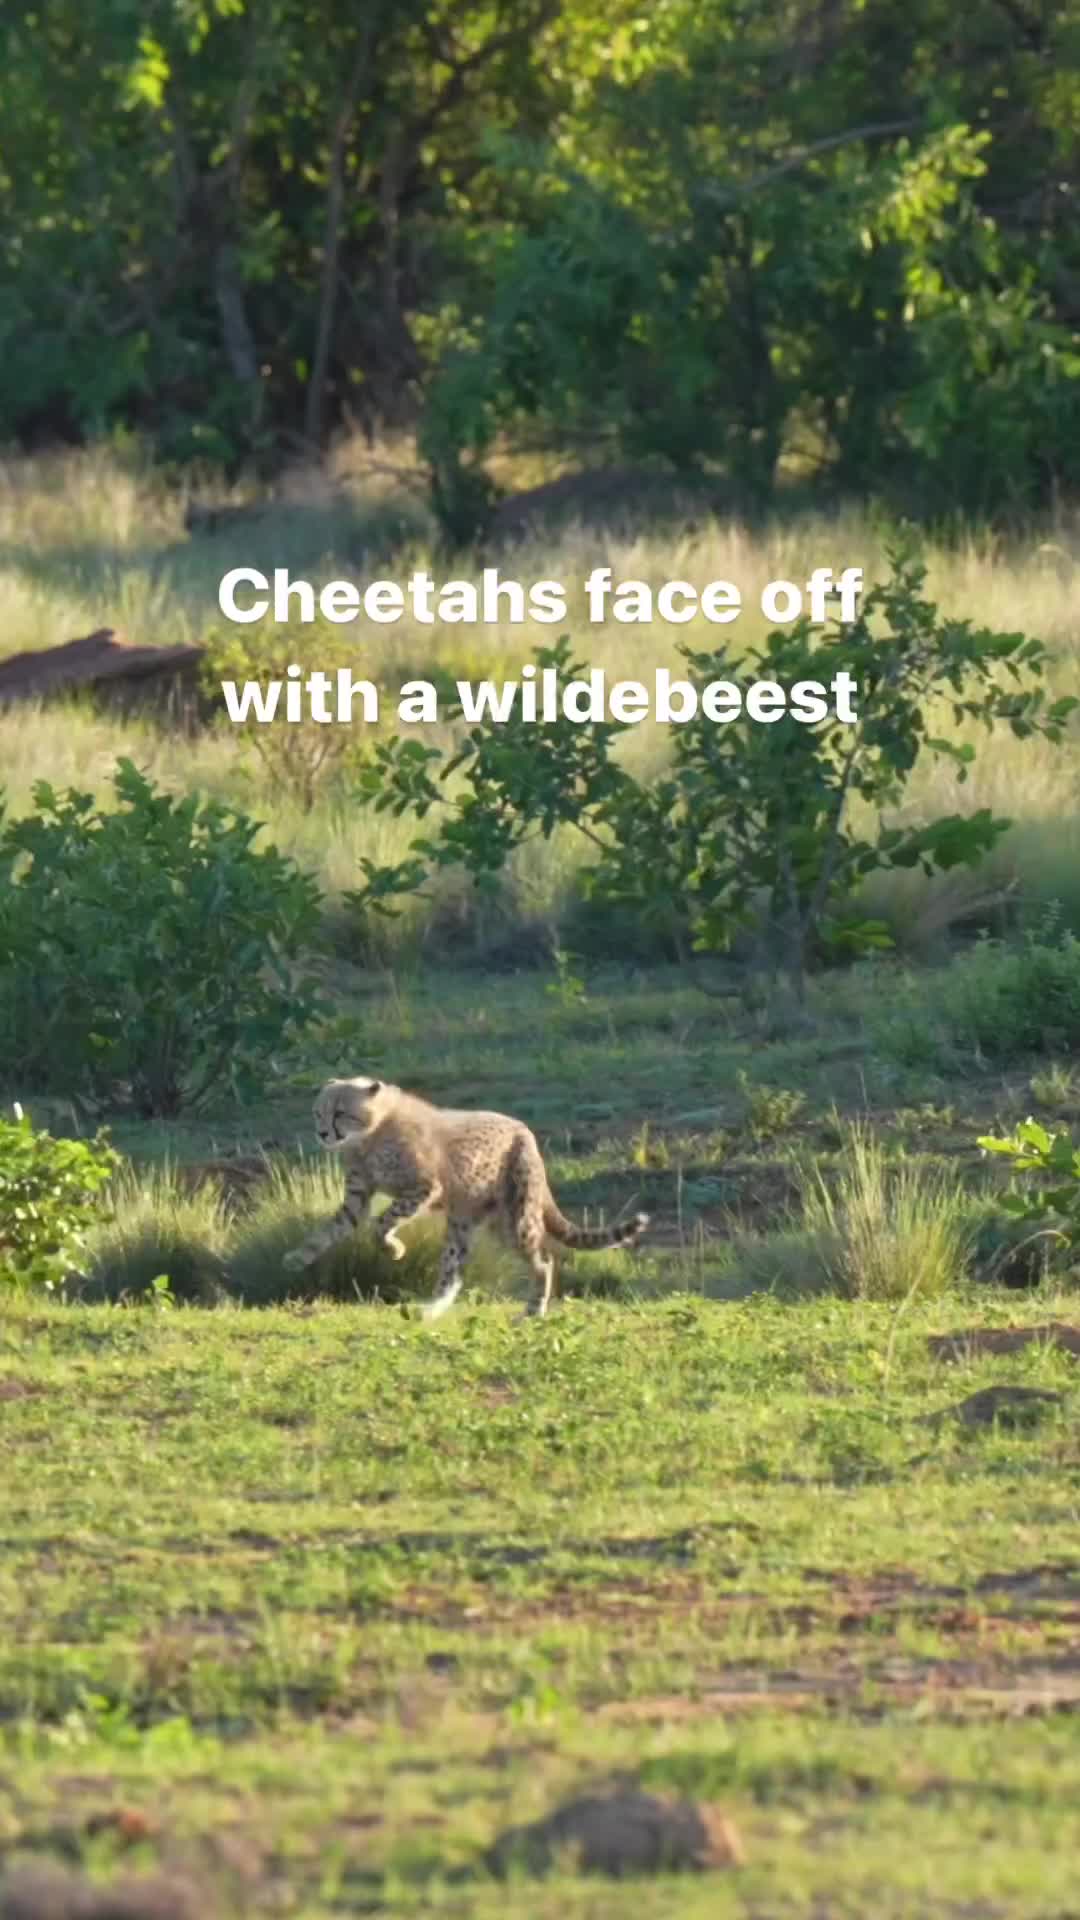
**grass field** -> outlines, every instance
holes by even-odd
[[[944,1181],[948,1218],[972,1248],[982,1173],[973,1137],[1033,1105],[1026,1073],[967,1073],[945,1104],[933,1073],[889,1064],[874,1023],[879,995],[849,976],[817,1000],[814,1034],[781,1035],[673,972],[601,978],[569,1009],[534,979],[419,978],[357,994],[366,1065],[399,1060],[401,1078],[479,1104],[511,1104],[541,1132],[561,1200],[579,1215],[648,1202],[657,1229],[640,1255],[579,1257],[548,1322],[516,1327],[508,1300],[521,1279],[505,1256],[481,1258],[478,1290],[433,1330],[400,1308],[303,1300],[263,1310],[18,1304],[4,1312],[0,1415],[7,1459],[0,1582],[0,1839],[17,1857],[70,1856],[98,1875],[163,1866],[208,1912],[617,1914],[620,1890],[564,1868],[498,1885],[487,1864],[495,1837],[582,1792],[622,1780],[722,1809],[739,1833],[745,1864],[731,1871],[636,1880],[634,1905],[646,1914],[1065,1916],[1075,1893],[1080,1679],[1076,1358],[1038,1342],[1018,1353],[934,1359],[927,1334],[1076,1319],[1075,1293],[1007,1291],[932,1237],[890,1186],[830,1277],[802,1211],[800,1168],[845,1177],[857,1115],[895,1176]],[[141,1162],[272,1140],[285,1154],[305,1140],[307,1098],[298,1089],[233,1122],[118,1132]],[[1033,1423],[974,1426],[948,1412],[988,1386],[1046,1390]],[[154,1206],[142,1281],[170,1262]],[[373,1256],[359,1241],[344,1276],[370,1287]],[[115,1229],[104,1228],[99,1257],[115,1263]]]
[[[0,1835],[23,1850],[67,1848],[104,1870],[120,1852],[198,1880],[225,1911],[272,1910],[287,1888],[289,1913],[617,1914],[625,1896],[569,1871],[499,1889],[482,1860],[499,1831],[618,1776],[722,1806],[740,1832],[747,1864],[733,1873],[638,1882],[627,1896],[645,1914],[1046,1916],[1074,1912],[1079,1828],[1076,1428],[1056,1405],[1037,1434],[920,1423],[1003,1373],[995,1360],[945,1368],[928,1358],[926,1330],[971,1322],[973,1302],[956,1296],[908,1314],[895,1336],[883,1308],[757,1299],[722,1309],[678,1296],[646,1307],[571,1304],[550,1324],[515,1330],[499,1307],[469,1306],[435,1336],[386,1309],[136,1314],[25,1308],[6,1319],[2,1379],[5,1456],[19,1465],[3,1501]],[[1071,1395],[1073,1360],[1037,1350],[1003,1368],[1011,1379]],[[1068,1305],[1041,1299],[1040,1318]]]
[[[1018,918],[1034,926],[1050,901],[1080,925],[1080,766],[1074,741],[1056,755],[1032,743],[987,754],[969,804],[1004,804],[1018,822],[989,871],[931,888],[890,880],[878,904],[906,936],[899,955],[817,976],[800,1011],[733,964],[555,955],[573,872],[562,844],[520,865],[495,911],[450,893],[365,960],[337,927],[326,967],[338,1009],[249,1106],[112,1129],[131,1166],[87,1248],[82,1300],[4,1298],[0,1326],[0,1918],[19,1920],[209,1920],[360,1913],[652,1920],[1066,1920],[1077,1912],[1080,1835],[1080,1466],[1076,1353],[1043,1336],[984,1351],[975,1335],[1080,1322],[1074,1270],[1008,1229],[996,1201],[1001,1176],[974,1143],[1030,1113],[1077,1127],[1075,1033],[1048,1011],[1077,950],[948,940],[965,898],[1019,880]],[[438,1237],[418,1231],[402,1276],[358,1240],[289,1297],[279,1257],[333,1201],[335,1175],[309,1138],[312,1090],[339,1071],[375,1071],[446,1103],[511,1110],[536,1129],[565,1210],[590,1221],[645,1206],[654,1224],[642,1249],[566,1262],[559,1303],[546,1323],[513,1323],[524,1275],[501,1249],[481,1247],[464,1302],[434,1328],[418,1323],[414,1302],[431,1284]],[[181,500],[114,455],[9,465],[0,482],[0,603],[9,650],[119,623],[136,639],[199,636],[229,542],[183,538]],[[170,781],[242,797],[334,888],[354,884],[356,851],[393,852],[329,798],[304,815],[224,736],[183,741],[130,721],[51,708],[0,717],[0,762],[16,808],[39,776],[104,789],[118,749]],[[573,1799],[626,1786],[688,1799],[735,1829],[740,1864],[609,1882],[558,1853],[544,1875],[522,1850],[505,1883],[498,1838]],[[951,611],[1036,632],[1059,647],[1059,691],[1076,675],[1075,544],[1058,528],[1050,542],[933,550],[930,583]],[[857,518],[753,535],[725,527],[607,549],[622,573],[764,579],[822,562],[878,564],[880,534]],[[341,504],[309,499],[268,514],[259,553],[317,579],[358,535]],[[45,1868],[138,1886],[123,1906],[44,1886]],[[519,572],[574,578],[589,548],[573,532]],[[18,1088],[33,1117],[62,1130],[71,1113]],[[256,1176],[235,1200],[231,1157]],[[931,1342],[965,1334],[951,1358]]]

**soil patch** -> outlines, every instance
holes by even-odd
[[[632,1875],[711,1870],[744,1864],[741,1841],[731,1821],[715,1808],[624,1789],[604,1795],[586,1795],[573,1800],[539,1821],[505,1831],[488,1853],[486,1865],[499,1877],[518,1869],[540,1876],[570,1860],[580,1873],[619,1878]]]
[[[954,1333],[928,1336],[927,1344],[932,1355],[944,1361],[964,1361],[983,1353],[1012,1354],[1034,1344],[1051,1345],[1080,1358],[1080,1327],[1057,1321],[1033,1327],[973,1328]]]
[[[934,1429],[951,1419],[972,1428],[987,1427],[997,1424],[1015,1428],[1026,1428],[1034,1426],[1055,1407],[1064,1404],[1064,1395],[1052,1391],[1011,1385],[998,1385],[978,1391],[952,1406],[921,1416],[920,1423]]]

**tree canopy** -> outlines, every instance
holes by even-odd
[[[447,528],[464,533],[481,518],[489,490],[482,462],[497,435],[522,430],[552,443],[729,477],[747,502],[769,502],[783,456],[795,454],[839,485],[900,500],[908,511],[992,513],[1041,507],[1076,484],[1080,459],[1080,0],[688,0],[497,0],[101,0],[8,8],[6,75],[0,83],[0,437],[27,445],[130,427],[149,436],[164,458],[268,459],[346,427],[418,426]]]

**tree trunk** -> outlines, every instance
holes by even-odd
[[[317,449],[322,441],[325,395],[339,289],[339,261],[345,188],[345,160],[362,72],[369,57],[370,26],[364,38],[342,96],[331,142],[327,191],[325,231],[315,346],[305,400],[304,438]]]

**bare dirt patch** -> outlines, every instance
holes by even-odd
[[[723,1682],[691,1695],[677,1694],[605,1703],[595,1709],[598,1720],[620,1722],[708,1719],[736,1713],[841,1710],[854,1717],[877,1718],[886,1707],[921,1708],[940,1718],[987,1716],[1008,1717],[1080,1710],[1080,1661],[1073,1671],[1037,1666],[1014,1669],[1007,1678],[952,1663],[910,1662],[901,1671],[868,1673],[857,1669],[800,1668],[778,1675],[763,1676],[758,1669],[726,1676]]]
[[[46,1390],[41,1385],[23,1380],[15,1376],[2,1376],[0,1380],[0,1403],[10,1403],[42,1394]]]
[[[1054,1408],[1064,1404],[1064,1395],[1052,1391],[1012,1385],[998,1385],[981,1390],[953,1405],[922,1416],[919,1423],[935,1430],[951,1419],[971,1428],[990,1427],[999,1424],[1004,1426],[1025,1428],[1034,1426]]]
[[[715,1870],[745,1864],[742,1843],[731,1821],[717,1808],[669,1799],[625,1788],[605,1795],[588,1795],[576,1798],[535,1823],[510,1829],[499,1838],[486,1857],[489,1870],[500,1876],[519,1868],[539,1876],[570,1861],[579,1872],[616,1878],[662,1872]]]
[[[109,1886],[99,1886],[82,1874],[51,1865],[30,1864],[15,1868],[0,1880],[0,1920],[206,1920],[207,1907],[194,1888],[177,1879],[156,1876],[118,1881]]]
[[[953,1333],[928,1336],[927,1343],[932,1356],[944,1361],[965,1361],[984,1353],[999,1354],[1013,1354],[1033,1344],[1052,1346],[1080,1358],[1080,1327],[1060,1322],[1050,1322],[1035,1327],[1016,1326],[1005,1328],[971,1328]]]

